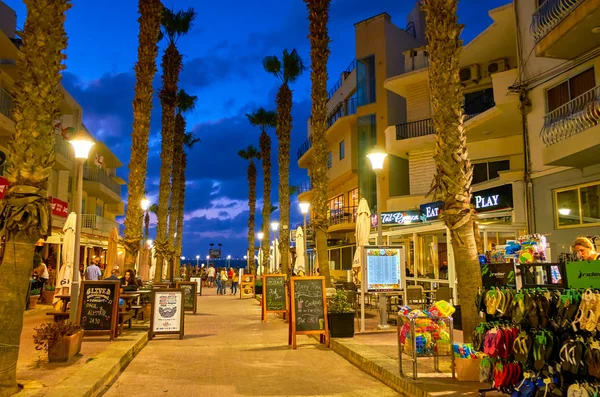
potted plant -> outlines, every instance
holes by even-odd
[[[37,303],[40,296],[40,290],[39,288],[35,288],[30,290],[29,301],[29,309],[35,309]]]
[[[45,283],[44,290],[42,293],[43,298],[43,302],[47,304],[51,304],[53,303],[56,287],[52,285],[46,284]]]
[[[255,285],[255,294],[258,295],[262,295],[263,289],[263,283],[262,278],[260,278],[256,280]]]
[[[49,362],[66,362],[76,354],[80,352],[83,333],[79,325],[63,321],[51,323],[45,323],[33,329],[35,332],[33,336],[36,350],[43,350],[48,352],[48,356]]]
[[[344,290],[338,289],[333,297],[328,300],[328,320],[331,337],[335,337],[339,338],[346,337],[354,337],[354,310],[351,305],[347,300],[346,292]]]

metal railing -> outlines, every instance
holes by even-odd
[[[110,220],[94,214],[82,214],[82,228],[85,228],[110,233],[113,228],[116,227],[119,229],[119,223],[115,221]]]
[[[14,100],[12,96],[5,90],[0,88],[0,112],[10,119],[13,120],[13,114],[12,116]]]
[[[532,22],[530,27],[530,31],[534,37],[536,44],[544,37],[551,31],[568,15],[585,0],[546,0],[534,13],[532,17]]]
[[[330,99],[341,86],[343,83],[351,73],[356,67],[356,59],[353,59],[353,60],[348,67],[342,73],[342,75],[334,85],[328,92],[328,99]]]
[[[121,189],[120,185],[111,178],[104,170],[100,168],[91,167],[84,167],[83,179],[87,181],[98,182],[104,185],[114,192],[119,195],[121,194]]]
[[[312,145],[312,135],[310,135],[304,142],[300,147],[297,152],[297,156],[298,160],[309,150]]]
[[[544,124],[540,135],[542,140],[547,146],[555,144],[587,129],[600,124],[600,85],[599,85],[550,112],[544,116]]]
[[[335,225],[347,223],[355,223],[357,216],[357,206],[349,206],[333,210],[330,210],[329,219],[330,225]]]
[[[406,139],[423,136],[435,134],[435,130],[433,126],[432,118],[411,122],[396,125],[396,139],[399,140]]]
[[[311,181],[309,180],[307,180],[302,182],[300,183],[302,184],[298,185],[298,194],[308,192],[313,189],[312,188]]]
[[[55,145],[55,152],[60,154],[64,156],[66,158],[70,160],[74,160],[74,153],[71,144],[65,141],[58,141],[58,140],[62,138],[57,138],[57,143]]]

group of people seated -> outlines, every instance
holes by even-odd
[[[135,270],[131,269],[127,269],[122,277],[119,278],[119,270],[120,269],[116,268],[111,271],[111,276],[104,280],[119,280],[121,287],[121,292],[133,291],[137,291],[141,285],[138,279],[137,279]]]

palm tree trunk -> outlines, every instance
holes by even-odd
[[[177,230],[177,224],[179,211],[181,188],[182,181],[181,178],[181,164],[186,124],[184,117],[180,114],[177,114],[175,120],[174,148],[171,175],[172,180],[171,207],[169,219],[168,237],[170,246],[173,250],[172,259],[174,266],[172,273],[175,277],[179,275],[179,265],[178,256],[174,254],[177,252],[175,242],[175,234]]]
[[[15,130],[8,145],[7,177],[10,183],[10,187],[4,199],[0,201],[0,239],[4,240],[2,256],[0,260],[0,322],[2,329],[0,333],[0,396],[10,396],[18,391],[16,373],[23,319],[32,268],[35,245],[40,237],[46,238],[51,232],[51,213],[47,197],[48,179],[55,162],[54,146],[55,142],[54,123],[61,116],[60,107],[63,96],[60,90],[61,72],[64,68],[64,51],[67,46],[67,37],[64,27],[66,11],[71,7],[69,0],[25,0],[27,17],[22,35],[23,43],[17,58],[16,64],[19,75],[14,87],[15,105],[13,112],[15,123]]]
[[[278,249],[281,254],[281,269],[283,274],[291,275],[291,270],[289,266],[289,245],[290,223],[290,193],[289,180],[290,158],[290,138],[292,123],[291,108],[292,110],[292,92],[287,84],[283,83],[280,88],[276,98],[278,118],[276,132],[277,132],[279,147],[278,153],[279,173],[279,191],[280,223],[281,228],[279,245]]]
[[[185,173],[187,165],[187,157],[186,153],[182,151],[181,156],[181,167],[179,171],[181,180],[180,191],[179,203],[177,217],[177,235],[175,241],[176,256],[181,258],[182,250],[183,233],[184,213],[185,194],[185,190],[186,178]]]
[[[248,264],[250,273],[254,275],[256,271],[254,261],[254,244],[255,238],[254,234],[255,224],[256,196],[257,170],[251,158],[248,168],[249,196],[249,201],[248,236]]]
[[[133,113],[132,142],[130,154],[128,185],[128,196],[124,239],[125,251],[125,258],[124,265],[125,269],[133,269],[142,237],[142,216],[141,203],[144,193],[147,170],[148,140],[150,129],[150,120],[152,109],[152,99],[154,91],[152,84],[156,69],[156,59],[158,52],[157,44],[160,31],[160,23],[163,7],[160,0],[139,0],[138,8],[140,16],[139,21],[140,27],[138,53],[138,61],[135,66],[136,76],[135,96],[133,103]]]
[[[327,127],[326,119],[327,115],[327,105],[328,97],[326,84],[328,79],[327,64],[330,52],[329,47],[330,40],[327,26],[329,15],[330,0],[304,0],[307,5],[309,16],[309,38],[311,45],[311,73],[312,89],[311,96],[312,100],[313,158],[311,166],[311,181],[313,192],[311,205],[312,217],[311,222],[314,226],[315,239],[317,251],[317,259],[320,275],[325,277],[326,285],[331,288],[331,282],[327,246],[327,231],[328,227],[327,210],[328,165],[326,133]]]
[[[171,171],[173,164],[173,142],[175,130],[175,117],[176,99],[179,75],[182,65],[182,57],[175,45],[171,43],[165,51],[162,62],[163,76],[163,87],[160,93],[162,108],[162,128],[161,161],[159,192],[159,201],[156,244],[157,260],[155,280],[159,281],[162,276],[164,260],[168,265],[172,264],[173,250],[167,235],[167,218],[169,217],[171,189]],[[170,265],[168,270],[168,277],[172,277]]]
[[[270,258],[270,219],[271,197],[271,140],[267,133],[263,130],[261,133],[259,140],[259,145],[261,154],[263,173],[264,177],[263,184],[263,200],[262,217],[263,221],[262,228],[264,235],[261,245],[263,256],[262,262],[263,272],[268,273]]]
[[[472,166],[468,157],[466,132],[464,128],[463,93],[459,77],[459,59],[461,48],[460,32],[463,26],[458,24],[457,9],[457,0],[423,0],[422,6],[426,14],[429,65],[429,82],[434,114],[433,121],[436,132],[436,151],[434,156],[437,171],[432,186],[432,191],[442,197],[445,203],[442,218],[450,231],[458,281],[458,292],[461,302],[463,330],[465,341],[470,341],[472,331],[479,321],[477,310],[474,304],[478,288],[482,285],[481,271],[477,256],[477,248],[473,225],[473,212],[471,201]]]

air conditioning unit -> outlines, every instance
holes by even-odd
[[[476,82],[480,79],[479,72],[479,66],[478,64],[474,64],[461,68],[459,72],[460,82],[463,83]]]
[[[504,59],[500,59],[489,62],[487,66],[487,76],[489,76],[495,73],[506,71],[509,68],[507,60],[503,58]]]

